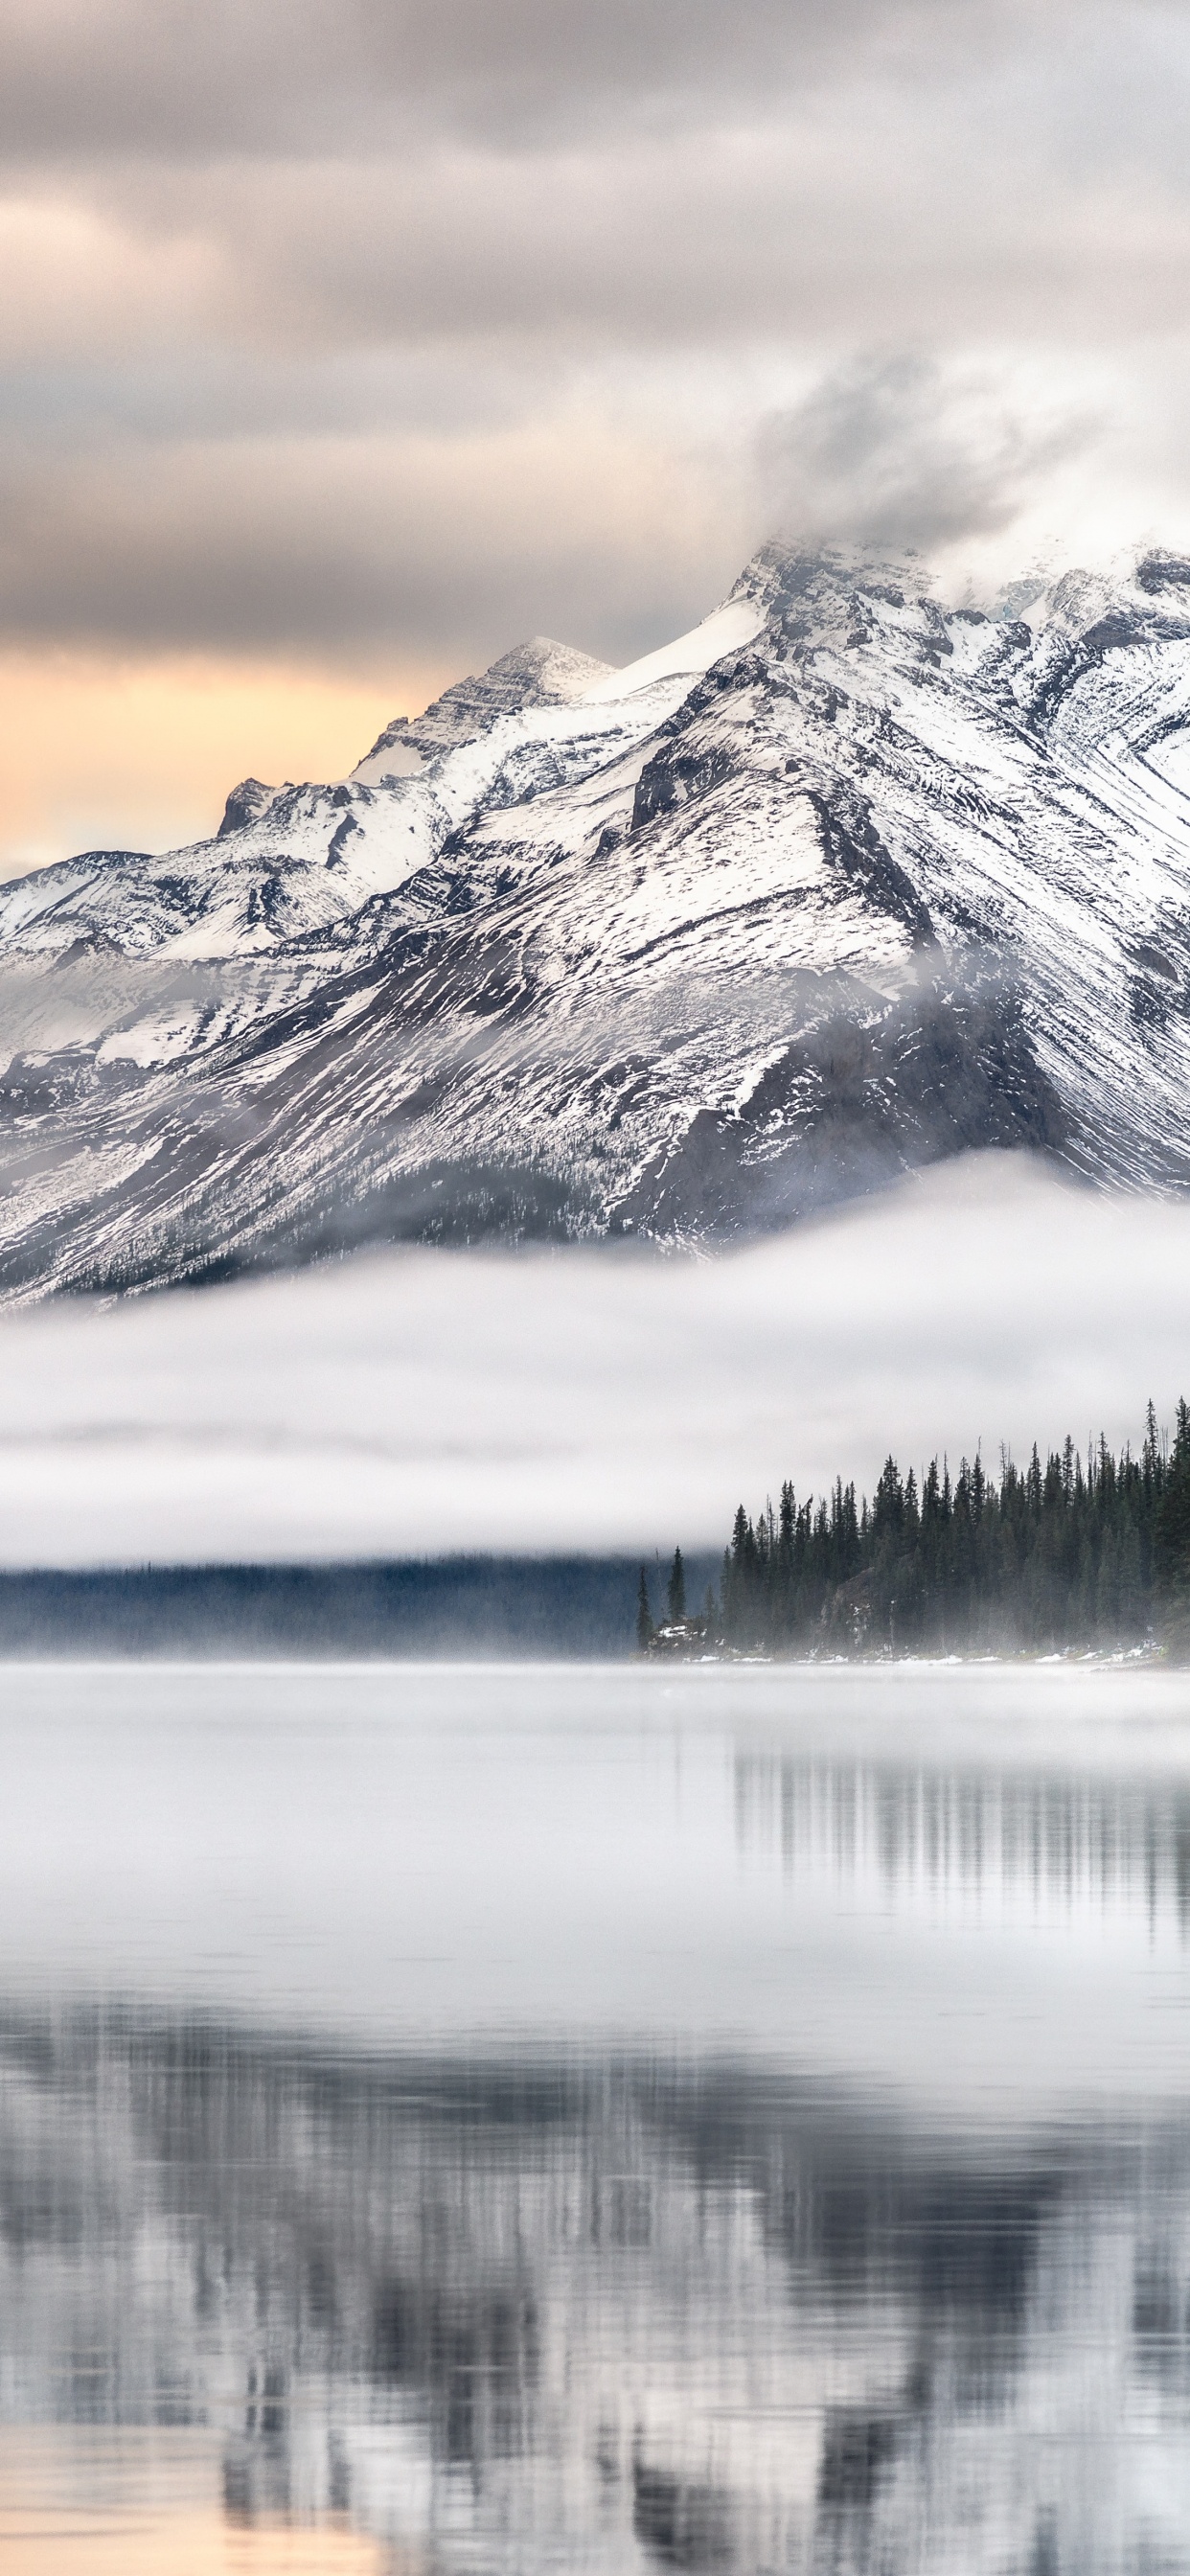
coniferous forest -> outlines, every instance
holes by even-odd
[[[829,1496],[799,1500],[791,1483],[751,1518],[741,1504],[723,1562],[720,1599],[708,1601],[705,1633],[737,1648],[776,1652],[1051,1651],[1072,1647],[1139,1645],[1159,1630],[1169,1636],[1190,1621],[1190,1411],[1180,1402],[1172,1440],[1159,1431],[1151,1403],[1139,1451],[1112,1452],[1102,1437],[1084,1459],[1070,1438],[1043,1460],[1036,1445],[1023,1469],[1002,1454],[998,1475],[964,1458],[953,1477],[945,1458],[933,1460],[920,1478],[888,1457],[871,1501],[839,1478]]]

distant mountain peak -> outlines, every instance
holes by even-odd
[[[471,728],[477,719],[486,723],[501,715],[540,705],[573,703],[598,681],[610,677],[613,667],[555,639],[538,635],[510,649],[478,676],[467,676],[452,684],[408,728],[419,737],[435,726],[455,731],[460,724]]]
[[[367,774],[381,755],[393,750],[415,755],[418,762],[454,748],[507,715],[542,706],[573,704],[598,682],[612,676],[613,667],[553,638],[536,635],[506,652],[480,674],[467,676],[452,684],[416,718],[396,717],[385,729],[352,775]]]
[[[248,777],[240,782],[228,795],[222,820],[218,828],[217,838],[225,838],[259,820],[279,793],[278,789],[253,777]]]
[[[538,635],[511,649],[490,666],[476,686],[511,687],[520,692],[520,704],[573,703],[600,680],[610,678],[615,667],[557,639]]]

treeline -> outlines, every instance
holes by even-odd
[[[1190,1411],[1180,1402],[1172,1441],[1159,1431],[1151,1403],[1138,1455],[1127,1445],[1115,1455],[1102,1437],[1084,1461],[1070,1437],[1043,1462],[1036,1444],[1023,1470],[1002,1453],[998,1476],[964,1458],[953,1478],[946,1460],[933,1460],[920,1479],[888,1457],[871,1501],[839,1478],[829,1496],[799,1500],[790,1482],[752,1518],[741,1504],[724,1558],[720,1599],[707,1603],[706,1635],[742,1649],[854,1651],[1055,1650],[1069,1646],[1141,1644],[1161,1623],[1190,1615]]]

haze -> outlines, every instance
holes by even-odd
[[[103,1312],[72,1302],[0,1322],[0,1562],[13,1565],[414,1556],[454,1551],[652,1551],[722,1545],[740,1498],[753,1510],[791,1474],[801,1497],[842,1473],[870,1489],[890,1448],[905,1469],[944,1449],[997,1463],[1002,1440],[1022,1460],[1032,1440],[1139,1439],[1150,1393],[1166,1423],[1189,1376],[1185,1281],[1190,1274],[1190,1206],[1080,1191],[1027,1160],[991,1155],[949,1165],[825,1222],[712,1261],[612,1253],[460,1254],[406,1250],[241,1286],[133,1299]]]

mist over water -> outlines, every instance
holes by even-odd
[[[1149,1394],[1166,1422],[1186,1381],[1190,1203],[1096,1193],[1026,1157],[988,1154],[945,1165],[823,1220],[712,1260],[603,1248],[514,1253],[413,1250],[359,1256],[286,1278],[127,1300],[101,1311],[73,1301],[0,1319],[0,1564],[31,1566],[416,1556],[474,1549],[529,1554],[722,1547],[739,1499],[752,1510],[790,1474],[801,1498],[843,1474],[871,1490],[889,1449],[905,1469],[944,1449],[996,1462],[1001,1441],[1023,1461],[1032,1442],[1140,1439]]]
[[[8,1667],[0,1726],[0,2529],[65,2569],[112,2567],[542,2569],[1117,2570],[1190,2565],[1190,1683],[1128,1668],[75,1668]]]

